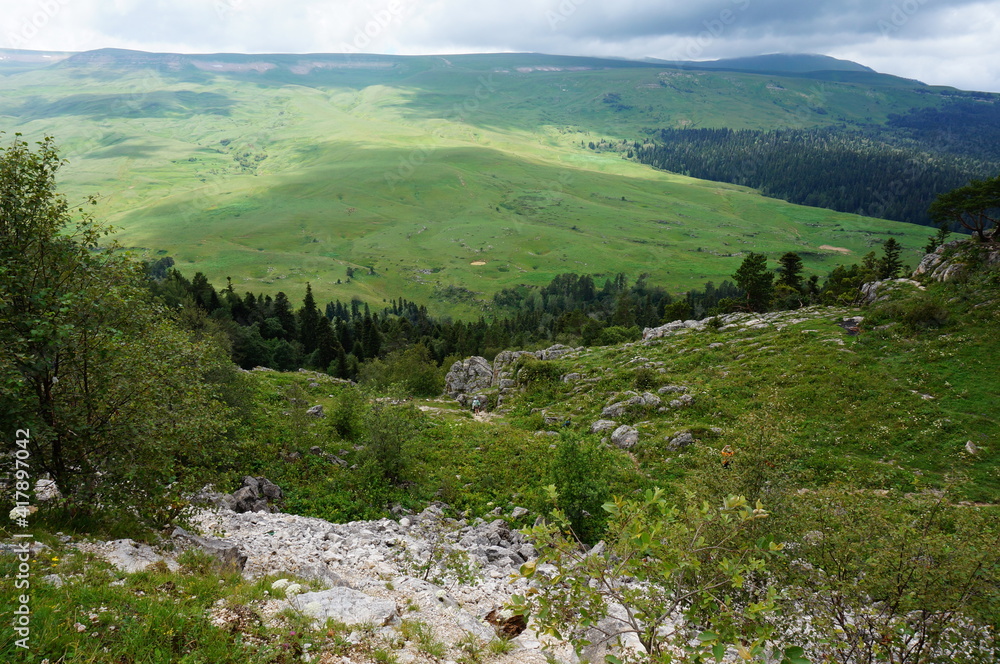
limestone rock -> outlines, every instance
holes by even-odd
[[[617,447],[623,449],[633,448],[638,441],[639,436],[638,432],[635,428],[625,425],[623,425],[614,430],[611,436],[611,442]]]
[[[318,404],[307,409],[306,414],[315,417],[320,418],[324,417],[324,411],[323,406]]]
[[[337,587],[328,590],[302,593],[291,598],[289,602],[294,608],[313,618],[320,624],[331,618],[347,625],[360,625],[366,623],[372,623],[378,626],[384,626],[394,622],[398,615],[396,604],[392,601],[374,598],[362,592],[347,587]]]
[[[473,356],[464,360],[455,362],[446,376],[445,383],[445,393],[454,398],[488,389],[492,386],[493,378],[493,369],[490,364],[485,358],[478,356]]]
[[[612,420],[601,419],[594,422],[591,426],[589,430],[592,433],[597,433],[617,428],[618,424]]]
[[[240,571],[244,569],[248,557],[242,553],[237,545],[220,539],[199,536],[179,527],[175,527],[172,538],[204,552],[215,558],[220,568]]]
[[[695,442],[695,438],[691,432],[682,432],[677,434],[672,438],[671,438],[667,444],[668,449],[673,450],[678,450],[689,446]]]
[[[909,287],[924,290],[924,288],[919,282],[909,279],[891,279],[865,283],[860,289],[859,302],[863,305],[867,305],[883,301],[890,298],[893,293],[897,292],[901,289]]]

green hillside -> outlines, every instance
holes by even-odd
[[[246,289],[299,297],[309,280],[321,299],[360,297],[374,303],[397,295],[428,303],[435,312],[465,313],[477,309],[440,300],[442,290],[469,289],[478,300],[515,283],[545,283],[562,271],[650,273],[653,280],[677,291],[728,278],[740,263],[740,251],[800,252],[810,272],[825,273],[837,263],[856,261],[893,232],[915,262],[928,234],[926,229],[782,203],[740,188],[671,175],[585,148],[590,141],[634,141],[654,127],[780,128],[885,122],[891,113],[946,104],[949,91],[871,73],[863,83],[723,71],[698,71],[646,63],[532,54],[431,56],[234,55],[184,56],[107,50],[74,55],[55,64],[0,77],[0,129],[32,139],[53,135],[70,161],[63,174],[70,197],[100,192],[99,214],[119,228],[118,240],[142,255],[172,255],[186,274],[201,269],[217,284],[229,277]],[[375,274],[345,283],[349,266],[374,268]]]

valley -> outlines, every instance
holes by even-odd
[[[359,298],[374,305],[396,295],[427,303],[434,313],[466,316],[480,312],[494,292],[517,283],[542,285],[560,273],[651,275],[651,280],[677,293],[729,278],[748,249],[768,253],[800,252],[809,273],[824,275],[839,263],[857,262],[892,233],[905,247],[907,261],[915,264],[928,231],[911,225],[787,204],[741,187],[659,172],[611,153],[587,150],[589,142],[639,141],[656,127],[802,128],[884,122],[891,114],[949,103],[951,91],[866,72],[839,72],[840,81],[797,75],[667,68],[647,63],[525,54],[434,57],[346,56],[175,56],[108,50],[74,55],[51,66],[3,75],[0,129],[34,139],[54,135],[67,160],[63,185],[73,201],[98,193],[97,213],[117,229],[116,239],[144,259],[170,254],[185,274],[202,271],[216,284],[231,276],[237,288],[272,294],[282,290],[297,300],[309,281],[322,300]],[[457,288],[465,293],[459,302],[447,299]]]

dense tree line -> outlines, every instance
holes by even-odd
[[[759,189],[763,194],[795,203],[931,226],[932,222],[926,210],[937,195],[968,183],[970,179],[993,174],[998,170],[997,156],[984,150],[962,151],[924,127],[918,115],[909,120],[898,119],[918,126],[902,131],[874,129],[864,131],[833,128],[790,130],[662,129],[653,134],[653,141],[612,146],[646,164],[699,178],[727,182]]]
[[[849,303],[863,282],[896,276],[901,270],[898,244],[891,238],[885,244],[882,259],[870,252],[859,265],[837,267],[822,284],[817,274],[804,279],[801,258],[793,252],[785,253],[772,268],[764,254],[749,254],[731,280],[706,285],[676,298],[642,274],[632,283],[624,273],[605,278],[599,287],[594,275],[560,274],[544,287],[520,285],[498,291],[489,306],[490,314],[469,322],[430,315],[425,306],[399,298],[376,311],[359,299],[318,304],[309,284],[300,306],[294,305],[283,291],[273,296],[235,291],[231,282],[220,292],[200,272],[187,280],[166,257],[146,265],[151,289],[189,329],[225,339],[235,363],[247,369],[262,365],[279,370],[311,368],[350,380],[362,379],[381,385],[399,381],[422,393],[434,394],[441,388],[426,367],[446,367],[455,359],[476,355],[491,358],[504,349],[542,347],[553,343],[605,345],[637,340],[643,329],[675,320],[697,319],[728,312],[794,308],[819,303]]]

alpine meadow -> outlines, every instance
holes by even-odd
[[[1000,95],[921,83],[827,56],[777,54],[703,62],[504,53],[430,55],[163,53],[106,48],[79,52],[0,49],[0,415],[4,424],[0,494],[11,513],[0,526],[0,659],[6,662],[441,664],[532,663],[988,664],[1000,660],[1000,229]]]

